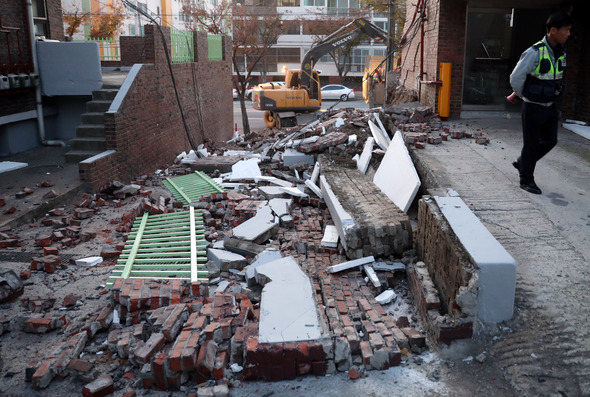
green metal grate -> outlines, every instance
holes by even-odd
[[[177,200],[187,204],[199,201],[202,196],[218,193],[222,193],[226,191],[217,183],[203,172],[195,171],[195,173],[173,178],[167,178],[162,182],[165,186],[173,195]]]
[[[204,281],[208,279],[208,273],[205,265],[207,261],[206,248],[207,243],[204,238],[204,227],[201,211],[195,209],[191,206],[188,211],[156,215],[145,214],[135,222],[124,249],[110,277],[107,281],[107,286],[111,287],[117,278],[187,279],[191,282]]]

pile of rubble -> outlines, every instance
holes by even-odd
[[[152,215],[186,211],[187,206],[161,188],[160,179],[188,175],[197,170],[207,173],[230,193],[206,195],[189,205],[200,211],[206,229],[208,282],[197,282],[181,279],[118,279],[110,290],[102,289],[97,298],[109,297],[86,316],[70,319],[67,312],[54,309],[55,297],[25,296],[14,313],[0,320],[0,330],[38,334],[57,332],[61,339],[26,369],[26,378],[36,390],[46,389],[53,379],[74,378],[85,384],[82,395],[95,396],[130,390],[137,387],[188,391],[187,385],[196,385],[198,395],[227,395],[228,388],[250,379],[281,380],[308,374],[321,375],[347,370],[354,379],[365,370],[395,367],[406,357],[426,350],[426,337],[414,311],[402,311],[399,299],[412,300],[405,275],[406,265],[416,263],[411,218],[368,180],[375,173],[393,139],[383,125],[404,135],[404,141],[417,147],[465,137],[465,133],[445,129],[429,107],[395,107],[367,112],[351,109],[334,111],[306,126],[243,137],[238,136],[224,145],[208,142],[195,151],[179,155],[174,165],[126,185],[115,182],[99,194],[78,196],[72,211],[57,207],[39,222],[44,228],[35,240],[43,255],[33,259],[29,268],[18,276],[11,271],[0,276],[0,302],[9,302],[27,292],[23,283],[34,272],[58,273],[73,265],[109,268],[123,252],[135,221],[145,213]],[[98,259],[78,257],[65,264],[59,252],[91,241],[101,234],[86,226],[92,218],[125,205],[125,212],[109,220],[116,237],[106,238]],[[0,244],[11,247],[20,237],[6,230],[0,233]],[[288,324],[290,311],[299,311],[306,322]],[[309,296],[299,296],[288,287],[297,281],[299,292],[309,286]],[[284,314],[268,308],[284,306]],[[485,143],[486,137],[476,137],[477,143]],[[276,336],[275,328],[282,327],[281,336]],[[75,296],[69,307],[79,304]]]

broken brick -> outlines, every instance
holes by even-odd
[[[115,386],[112,378],[108,375],[103,375],[84,386],[82,390],[82,397],[101,397],[115,392]]]

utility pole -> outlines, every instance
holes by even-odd
[[[387,73],[393,69],[393,55],[391,52],[394,47],[395,27],[395,20],[394,16],[396,12],[396,7],[395,0],[388,0],[388,31],[387,54],[387,69],[386,67]]]
[[[384,107],[388,102],[388,94],[390,85],[396,84],[390,80],[391,72],[394,66],[394,57],[392,51],[394,47],[395,27],[395,20],[394,16],[396,12],[396,0],[388,0],[388,29],[387,54],[385,76],[385,85],[383,103]]]

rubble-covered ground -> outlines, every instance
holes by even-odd
[[[92,380],[106,375],[104,393],[114,389],[116,395],[224,395],[228,390],[231,395],[387,395],[511,395],[497,371],[488,366],[474,367],[487,361],[485,345],[457,343],[453,349],[433,345],[429,342],[402,350],[401,365],[383,370],[368,370],[358,357],[334,374],[297,376],[295,380],[273,383],[245,380],[241,369],[227,360],[220,377],[182,379],[182,384],[168,392],[158,391],[157,385],[147,389],[141,366],[122,356],[108,341],[115,330],[132,328],[116,310],[117,304],[106,284],[139,212],[162,213],[181,211],[182,207],[162,184],[164,178],[191,173],[193,160],[199,162],[194,152],[179,157],[173,165],[139,177],[128,186],[115,182],[96,195],[78,194],[74,200],[47,212],[45,216],[14,228],[3,228],[0,232],[2,252],[14,253],[14,259],[0,264],[0,271],[13,287],[16,295],[3,300],[0,311],[0,395],[14,396],[79,395],[102,395],[100,390],[92,391],[87,386]],[[293,196],[292,222],[280,223],[278,232],[262,244],[298,258],[313,252],[328,252],[332,264],[348,261],[342,247],[327,249],[312,245],[319,239],[302,241],[297,225],[303,220],[324,225],[332,223],[326,205],[304,184],[313,172],[314,164],[306,162],[284,166],[284,151],[293,147],[310,155],[322,154],[334,162],[344,162],[362,154],[367,138],[371,136],[368,121],[374,117],[373,113],[349,109],[336,111],[310,128],[255,132],[227,143],[206,143],[199,152],[208,156],[234,156],[259,159],[262,175],[275,177],[300,187],[306,197]],[[240,180],[231,182],[234,195],[210,205],[200,205],[206,225],[205,237],[210,246],[233,236],[231,230],[246,219],[236,214],[232,205],[239,200],[266,200],[259,188],[264,181]],[[388,128],[395,125],[404,130],[406,142],[417,148],[465,135],[464,131],[446,130],[428,108],[400,108],[385,109],[380,118]],[[410,327],[425,337],[414,307],[403,270],[377,272],[384,289],[391,288],[397,296],[392,302],[382,305],[383,312],[400,326]],[[248,297],[255,317],[259,311],[261,286],[247,285],[244,269],[220,269],[209,262],[210,283],[208,296],[214,297],[217,289]],[[402,255],[379,258],[381,262],[407,264],[417,260],[412,249]],[[491,382],[483,384],[457,376],[471,368],[475,372],[485,372]],[[368,166],[367,177],[374,173],[385,152],[377,144]],[[379,292],[361,269],[352,269],[351,274],[369,286],[376,296]],[[22,191],[4,192],[6,202],[30,193]],[[51,369],[45,378],[33,376],[46,361]],[[67,348],[61,345],[80,334],[86,335]],[[75,261],[90,257],[102,258],[85,265]],[[480,145],[489,142],[484,135],[472,136]],[[210,176],[223,181],[224,173],[215,169]],[[415,210],[409,209],[410,220],[415,224]],[[11,269],[22,284],[10,279]],[[40,180],[37,189],[50,189],[42,186],[45,180]]]

